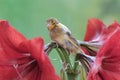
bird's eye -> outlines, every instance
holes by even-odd
[[[54,20],[53,19],[52,24],[56,24],[56,21]]]

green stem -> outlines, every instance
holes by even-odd
[[[63,80],[67,80],[65,78],[67,76],[67,78],[68,80],[77,80],[78,77],[78,72],[79,70],[78,70],[78,65],[79,65],[78,62],[75,61],[73,66],[70,60],[70,56],[69,55],[70,53],[69,54],[67,50],[59,46],[59,47],[56,47],[56,44],[53,43],[50,43],[46,45],[44,50],[45,50],[45,52],[47,52],[47,53],[49,55],[50,52],[51,52],[52,49],[54,48],[56,48],[56,51],[58,52],[58,54],[60,56],[60,58],[63,64],[63,69],[62,70],[61,76]],[[66,71],[64,72],[64,70]],[[65,75],[66,74],[66,76]],[[77,70],[78,70],[78,71]]]
[[[69,54],[65,49],[61,47],[62,48],[60,48],[65,58],[66,63],[69,63],[72,67],[71,62],[69,58],[69,56],[70,52]]]
[[[78,69],[79,63],[78,60],[77,62],[75,58],[74,66],[72,66],[69,56],[70,52],[69,54],[64,48],[60,48],[63,53],[64,56],[67,64],[69,64],[67,67],[66,73],[67,75],[68,80],[78,80],[78,78],[79,70]]]
[[[80,72],[79,68],[80,70],[79,66],[79,62],[75,59],[73,67],[73,73],[67,73],[69,79],[67,80],[78,80],[78,76]]]
[[[71,73],[67,73],[68,80],[78,80],[78,74]]]
[[[65,60],[64,55],[62,53],[59,49],[60,48],[56,48],[57,52],[58,52],[60,57],[63,63]]]
[[[74,68],[74,73],[79,74],[80,70],[79,72],[79,62],[78,61],[74,61],[74,65],[73,70]]]

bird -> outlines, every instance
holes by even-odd
[[[46,21],[48,22],[46,23],[49,33],[50,36],[52,41],[57,43],[65,49],[67,49],[67,50],[75,55],[78,53],[82,53],[82,51],[81,51],[78,43],[76,39],[72,36],[71,32],[66,26],[61,23],[55,18],[50,18]]]
[[[48,29],[51,40],[59,45],[65,49],[69,52],[76,56],[77,54],[77,59],[79,59],[83,65],[83,66],[87,67],[85,66],[89,67],[91,65],[88,65],[88,60],[90,60],[90,58],[84,54],[82,53],[84,53],[80,47],[79,48],[79,43],[78,42],[73,36],[71,32],[68,28],[69,27],[67,27],[61,23],[55,18],[49,18],[48,20],[47,18],[46,25]],[[87,70],[88,72],[88,69]]]

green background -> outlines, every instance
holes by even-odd
[[[72,33],[77,39],[82,40],[84,36],[87,23],[88,19],[91,18],[97,18],[101,20],[107,25],[111,24],[114,20],[120,21],[120,0],[0,0],[0,19],[5,19],[9,21],[12,26],[13,26],[24,35],[29,39],[40,36],[44,38],[45,42],[46,43],[50,42],[50,40],[47,29],[45,23],[47,18],[53,17],[57,18],[60,22],[67,26],[71,31]],[[50,56],[51,60],[56,68],[58,73],[59,73],[59,70],[61,67],[59,58],[56,52],[54,50],[53,54],[50,54]]]

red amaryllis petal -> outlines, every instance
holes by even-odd
[[[36,75],[39,77],[34,80],[60,80],[59,79],[59,78],[56,74],[54,69],[48,57],[44,52],[44,43],[42,39],[40,38],[36,38],[32,40],[30,40],[27,44],[28,48],[32,55],[37,61],[39,66],[39,67],[38,71],[36,68],[36,73],[37,71]],[[31,76],[28,76],[28,80],[32,80],[34,79],[30,79],[33,78],[33,73],[32,72],[28,74]]]
[[[11,27],[7,21],[3,20],[1,20],[0,23],[0,80],[11,80],[9,79],[15,80],[14,78],[16,77],[17,79],[18,73],[16,69],[17,66],[23,64],[25,64],[32,60],[32,59],[27,56],[25,51],[24,55],[23,53],[22,55],[23,51],[19,48],[22,41],[26,40],[26,38],[19,33],[13,28]],[[19,70],[21,71],[22,69],[20,68]]]
[[[113,33],[114,35],[114,33],[117,29],[118,27],[119,29],[120,25],[117,21],[115,21],[105,29],[101,35],[101,39],[100,37],[99,41],[103,41],[104,43],[108,38],[109,40],[109,36],[110,38]],[[106,36],[107,36],[107,37],[106,38]]]
[[[84,40],[89,42],[89,44],[88,45],[83,47],[84,52],[89,55],[93,56],[97,56],[96,55],[102,45],[110,38],[113,33],[114,35],[114,33],[117,29],[118,28],[120,27],[120,23],[119,25],[116,21],[109,26],[107,28],[100,20],[92,18],[93,19],[89,19],[86,33]]]
[[[1,21],[0,22],[0,80],[49,80],[54,79],[52,80],[57,80],[59,79],[57,75],[56,76],[55,71],[50,61],[44,52],[43,48],[44,44],[43,40],[42,38],[30,40],[28,40],[22,35],[12,27],[11,27],[7,21],[3,20]],[[51,72],[50,74],[48,70],[48,68]],[[46,78],[43,78],[44,77]]]
[[[94,18],[92,18],[88,20],[88,23],[86,33],[84,39],[84,41],[91,41],[89,42],[94,41],[101,42],[105,42],[106,38],[107,39],[109,38],[105,36],[109,36],[113,33],[114,33],[115,30],[119,27],[120,27],[120,26],[119,22],[118,24],[117,21],[113,21],[115,22],[113,23],[107,27],[99,20]]]
[[[91,70],[88,75],[88,79],[86,80],[119,80],[120,78],[120,41],[119,43],[120,39],[120,29],[118,29],[107,41],[101,48],[96,57],[95,63],[94,64]]]
[[[100,48],[101,44],[102,41],[100,41],[101,35],[104,31],[106,27],[103,23],[103,22],[95,18],[90,18],[88,21],[87,28],[84,39],[84,41],[88,42],[93,43],[92,45],[90,44],[91,45],[88,44],[82,47],[82,48],[86,55],[87,54],[92,56],[96,56],[97,52],[99,49],[97,48]]]
[[[84,41],[91,41],[98,38],[101,33],[102,33],[106,26],[99,20],[94,18],[90,18],[88,21],[86,33],[84,39]]]

